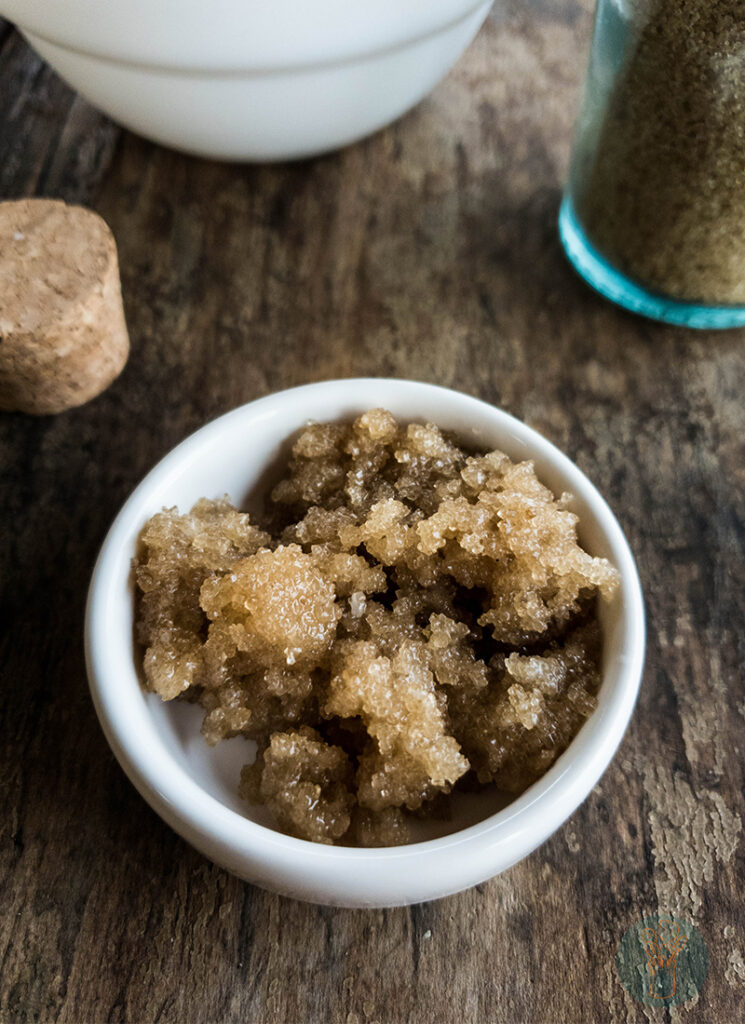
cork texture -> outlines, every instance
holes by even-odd
[[[113,235],[101,217],[89,210],[52,200],[34,199],[0,203],[0,280],[3,284],[0,306],[0,409],[40,414],[57,413],[84,403],[102,392],[121,371],[128,357],[129,343],[122,303],[117,254]]]

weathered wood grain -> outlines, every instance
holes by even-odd
[[[745,333],[687,333],[635,319],[604,303],[575,277],[562,258],[555,223],[590,30],[590,1],[515,2],[501,6],[455,71],[414,113],[361,145],[317,161],[260,168],[220,165],[173,154],[119,130],[73,95],[12,33],[0,31],[0,196],[51,195],[90,204],[108,220],[118,241],[133,355],[122,377],[98,401],[56,418],[0,417],[1,584],[0,683],[0,1020],[82,1022],[494,1022],[738,1020],[745,992],[743,865],[745,438]],[[114,514],[135,483],[167,449],[211,417],[271,390],[318,379],[359,374],[406,376],[453,386],[498,403],[537,427],[572,456],[608,496],[637,554],[649,613],[649,653],[644,687],[632,726],[615,761],[591,797],[549,842],[505,875],[458,897],[409,909],[374,912],[337,911],[295,903],[244,885],[202,859],[155,817],[126,781],[104,742],[87,695],[82,654],[82,606],[95,553]],[[642,916],[674,911],[695,923],[710,946],[710,975],[693,1010],[656,1011],[633,1004],[615,976],[614,955],[623,932]]]

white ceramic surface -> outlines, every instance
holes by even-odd
[[[232,160],[279,160],[314,155],[350,143],[384,126],[421,100],[444,75],[468,45],[488,13],[492,0],[376,0],[372,4],[339,0],[87,0],[0,0],[0,14],[16,22],[32,46],[83,96],[122,124],[156,141],[197,154]]]
[[[104,543],[91,581],[86,618],[86,654],[91,692],[106,737],[127,775],[158,814],[203,854],[248,881],[297,898],[335,905],[364,907],[400,905],[441,897],[486,880],[524,857],[553,833],[587,796],[608,765],[626,729],[638,691],[644,656],[644,612],[638,575],[628,545],[608,506],[580,470],[544,438],[506,413],[466,395],[425,384],[399,380],[365,379],[324,382],[281,392],[241,407],[204,427],[167,455],[147,476],[121,510]],[[176,702],[164,704],[140,687],[133,641],[133,590],[130,566],[138,533],[148,517],[166,505],[187,510],[198,497],[228,495],[244,504],[266,471],[287,447],[287,438],[309,421],[348,418],[378,405],[386,407],[402,420],[428,420],[456,433],[466,445],[501,448],[514,459],[534,459],[540,478],[557,493],[571,491],[581,524],[580,538],[591,553],[608,557],[622,574],[620,593],[601,610],[604,639],[603,677],[598,707],[568,749],[542,779],[502,811],[487,801],[463,805],[460,831],[399,848],[368,850],[322,846],[282,835],[268,827],[265,815],[237,800],[236,789],[240,765],[251,759],[251,748],[240,737],[209,749],[199,734],[199,709]]]

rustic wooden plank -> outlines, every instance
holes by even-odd
[[[1,597],[0,773],[6,809],[0,830],[0,1021],[293,1021],[468,1022],[638,1021],[662,1016],[631,1001],[615,976],[614,954],[625,929],[648,913],[675,912],[695,922],[710,946],[710,974],[696,1008],[697,1020],[735,1021],[743,999],[742,838],[745,701],[742,679],[745,521],[743,332],[687,334],[632,318],[601,301],[572,274],[561,253],[554,225],[590,28],[590,2],[514,2],[499,8],[457,69],[416,112],[362,144],[321,160],[262,168],[221,165],[171,153],[119,130],[73,95],[13,34],[0,35],[0,196],[53,195],[93,205],[110,223],[118,242],[133,355],[123,375],[103,397],[57,418],[0,417]],[[160,822],[129,786],[105,745],[87,696],[81,646],[84,595],[95,553],[116,510],[143,473],[176,442],[216,414],[272,390],[312,380],[359,374],[404,376],[443,383],[498,403],[534,425],[574,457],[614,505],[638,558],[648,603],[650,638],[645,684],[631,729],[614,763],[589,800],[547,844],[503,876],[462,895],[414,908],[374,912],[328,910],[281,899],[241,883],[203,860]]]
[[[3,87],[0,93],[0,197],[11,198],[33,195],[51,196],[77,203],[88,202],[104,169],[108,165],[120,130],[66,87],[44,62],[32,52],[18,34],[13,32],[6,21],[0,24],[0,59]]]

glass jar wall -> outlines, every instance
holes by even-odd
[[[602,294],[637,313],[692,327],[726,327],[745,324],[745,0],[599,0],[584,99],[577,127],[569,179],[560,211],[560,232],[567,255],[581,275]]]

